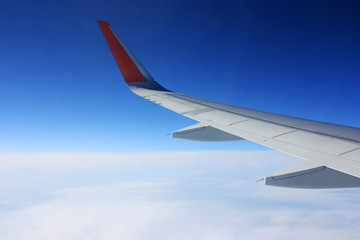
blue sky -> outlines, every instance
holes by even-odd
[[[230,143],[197,143],[172,139],[166,135],[175,130],[191,125],[193,121],[161,108],[138,98],[127,89],[96,23],[100,19],[108,21],[133,51],[156,80],[169,89],[196,96],[246,107],[346,125],[359,126],[360,48],[360,22],[358,1],[277,1],[137,1],[2,1],[0,31],[0,61],[0,151],[5,152],[55,152],[197,150],[216,149],[220,150],[253,149],[265,149],[260,146],[245,141]]]

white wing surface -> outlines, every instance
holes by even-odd
[[[199,122],[198,124],[173,132],[172,137],[198,141],[230,141],[246,139],[306,160],[306,161],[268,176],[264,178],[265,184],[276,186],[298,188],[337,188],[360,187],[360,128],[351,127],[292,117],[229,105],[190,96],[170,91],[164,88],[156,82],[136,58],[122,40],[118,37],[109,24],[103,21],[97,21],[124,78],[130,89],[136,94],[152,102]]]

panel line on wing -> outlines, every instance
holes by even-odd
[[[248,121],[253,120],[249,118],[250,119],[246,119],[235,122],[228,125],[228,126],[232,126],[236,124]]]
[[[360,147],[353,149],[342,153],[337,156],[341,156],[352,152],[360,149]]]
[[[196,110],[183,113],[185,115],[187,114],[192,115],[196,115],[208,112],[215,111],[215,109],[211,108],[204,108]]]
[[[299,130],[291,130],[293,131],[286,132],[273,137],[272,138],[274,139],[281,136],[292,133],[297,131]]]

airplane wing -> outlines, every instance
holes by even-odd
[[[339,188],[360,187],[360,128],[351,127],[304,119],[229,105],[186,95],[168,90],[158,84],[114,31],[109,24],[103,21],[97,21],[118,66],[129,88],[136,94],[152,102],[199,122],[192,126],[173,132],[172,137],[198,141],[230,141],[246,139],[257,143],[295,156],[304,159],[305,161],[265,177],[263,182],[267,185],[296,188]]]

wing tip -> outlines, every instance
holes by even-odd
[[[123,41],[117,36],[115,32],[111,29],[110,24],[102,20],[98,20],[97,22],[105,38],[119,68],[121,72],[126,83],[148,82],[152,79],[150,75],[127,47]]]
[[[101,20],[96,20],[105,38],[119,68],[121,72],[126,83],[131,85],[148,89],[165,91],[169,91],[154,81],[150,74],[148,73],[142,65],[136,58],[121,39],[117,37],[115,33],[111,28],[109,23],[105,21]]]

